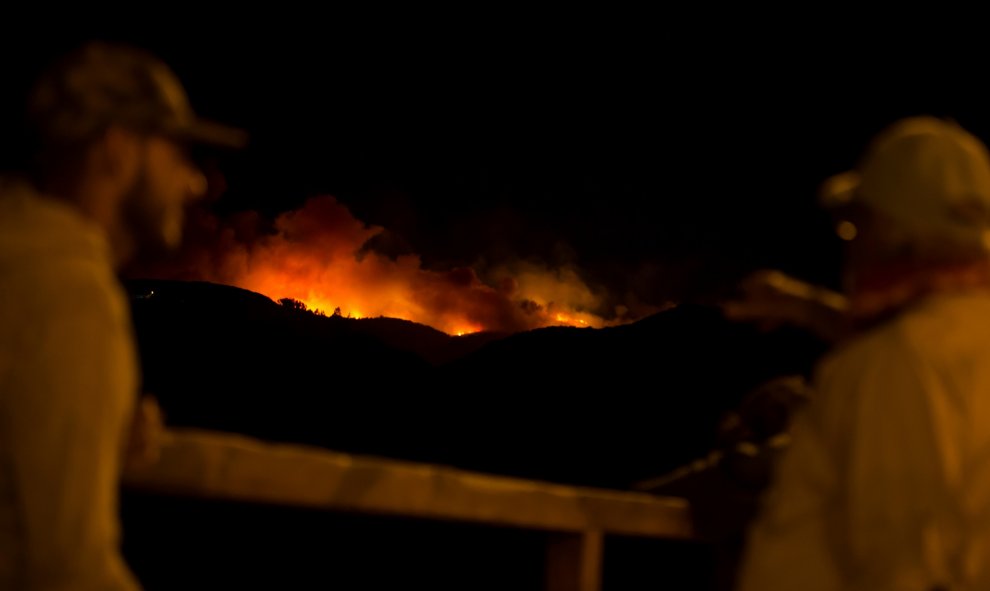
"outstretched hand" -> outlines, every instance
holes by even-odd
[[[727,318],[738,321],[755,323],[766,331],[782,326],[792,326],[805,329],[830,342],[838,341],[846,331],[848,302],[844,295],[797,279],[775,270],[761,270],[745,278],[740,286],[742,297],[723,304],[722,309]]]

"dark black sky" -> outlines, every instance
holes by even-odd
[[[771,23],[762,29],[659,17],[604,20],[588,15],[577,24],[556,19],[462,19],[459,24],[365,21],[358,27],[330,19],[281,27],[222,23],[185,31],[148,22],[139,27],[99,27],[4,41],[4,65],[15,88],[39,62],[89,36],[129,41],[150,48],[174,65],[201,114],[245,127],[253,136],[249,150],[222,160],[230,190],[212,207],[221,213],[249,208],[272,214],[300,205],[310,195],[333,194],[361,219],[390,230],[377,246],[389,252],[420,252],[426,264],[438,268],[518,257],[581,265],[593,280],[652,299],[693,297],[723,292],[742,272],[773,265],[816,280],[834,281],[837,246],[814,202],[816,186],[824,177],[853,165],[866,139],[896,118],[921,112],[953,117],[985,139],[990,139],[990,96],[978,71],[943,45],[907,31],[901,39],[870,46],[850,43],[847,33],[821,35],[795,24],[787,35]],[[11,121],[13,91],[5,95],[5,125]],[[17,150],[5,141],[5,156]]]

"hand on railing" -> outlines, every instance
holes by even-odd
[[[162,446],[167,436],[164,426],[163,414],[156,398],[150,395],[143,395],[136,405],[125,453],[124,470],[134,470],[148,467],[156,463],[160,458]]]

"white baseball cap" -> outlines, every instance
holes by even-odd
[[[898,120],[873,139],[856,169],[831,177],[822,185],[821,204],[830,209],[859,208],[881,214],[885,223],[893,225],[897,235],[908,241],[943,240],[958,246],[969,245],[986,250],[990,233],[990,153],[984,143],[956,123],[929,116],[921,116]]]

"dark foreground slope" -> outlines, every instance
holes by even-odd
[[[726,322],[714,308],[684,305],[629,325],[603,329],[549,328],[509,336],[485,334],[455,338],[415,323],[391,319],[360,320],[320,316],[286,307],[252,292],[214,284],[146,281],[129,283],[147,391],[158,395],[170,423],[236,431],[268,439],[311,443],[345,451],[454,464],[468,468],[576,483],[623,487],[633,480],[658,474],[709,449],[718,417],[761,381],[784,373],[807,372],[821,345],[794,333],[766,335]]]

